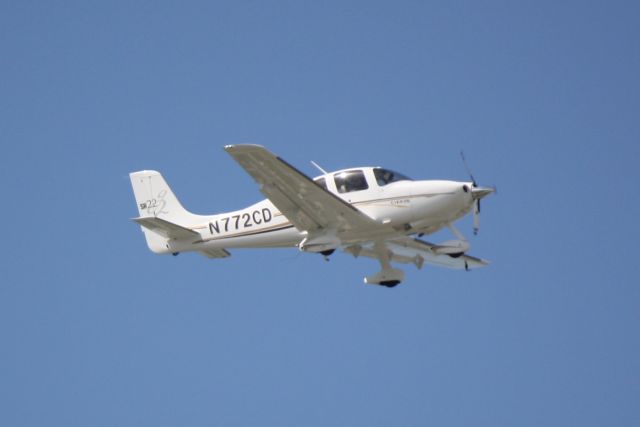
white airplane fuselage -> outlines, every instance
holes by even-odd
[[[327,190],[364,213],[381,224],[389,225],[386,232],[371,237],[382,238],[413,234],[431,234],[456,221],[468,213],[473,206],[474,201],[471,193],[472,183],[440,180],[427,180],[419,181],[403,180],[379,186],[373,174],[373,167],[354,168],[363,171],[369,187],[364,190],[341,193],[337,190],[333,177],[343,171],[334,172],[318,177],[314,180],[324,178]],[[173,240],[156,245],[149,241],[149,248],[156,253],[174,253],[190,251],[200,251],[210,249],[296,247],[307,237],[305,233],[295,228],[270,200],[266,199],[244,209],[209,216],[193,215],[192,224],[187,227],[201,235],[196,241]],[[342,240],[340,245],[362,242],[362,238]],[[150,200],[149,209],[162,206],[162,199],[154,201]]]

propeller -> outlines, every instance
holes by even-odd
[[[473,207],[473,231],[474,235],[477,235],[479,230],[480,224],[480,217],[481,205],[480,200],[484,197],[496,191],[496,188],[479,187],[475,178],[467,162],[463,151],[460,151],[461,158],[463,162],[465,168],[470,178],[472,183],[472,187],[471,191],[474,202]]]
[[[479,231],[480,223],[480,199],[476,199],[474,203],[473,210],[473,231],[474,235],[477,235]]]
[[[461,150],[460,152],[461,158],[463,162],[465,168],[467,172],[470,177],[474,188],[477,188],[477,183],[466,160],[464,153],[465,152]]]

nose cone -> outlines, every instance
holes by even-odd
[[[479,200],[496,191],[494,190],[496,189],[485,187],[475,187],[473,188],[472,189],[472,196],[474,200]]]

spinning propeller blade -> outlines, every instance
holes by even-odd
[[[477,187],[478,186],[476,181],[467,162],[463,151],[461,150],[460,152],[461,158],[463,162],[465,168],[468,174],[469,175],[473,185],[473,187]]]
[[[480,211],[480,200],[478,199],[474,201],[473,222],[473,231],[474,235],[477,235],[479,230],[480,223],[480,219],[479,215]]]
[[[481,210],[480,200],[484,197],[496,191],[496,188],[479,187],[475,179],[467,162],[463,151],[460,151],[461,158],[463,162],[465,168],[467,172],[470,177],[473,187],[471,191],[474,202],[473,207],[473,231],[476,236],[479,230],[480,223],[480,219],[479,215]]]

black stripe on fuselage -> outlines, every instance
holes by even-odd
[[[366,200],[359,201],[357,202],[353,202],[352,205],[357,205],[370,204],[384,202],[401,199],[408,199],[421,198],[425,197],[427,198],[439,196],[444,195],[454,195],[456,192],[448,192],[446,193],[429,193],[412,195],[402,196],[397,196],[385,198]]]
[[[284,224],[284,225],[273,227],[275,228],[247,232],[241,233],[237,233],[232,235],[218,236],[210,238],[204,239],[194,242],[195,243],[203,243],[211,241],[224,240],[232,238],[235,238],[251,236],[285,230],[287,229],[294,228],[294,226],[290,224]]]

